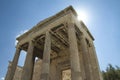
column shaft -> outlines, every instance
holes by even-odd
[[[86,80],[92,80],[91,67],[89,55],[88,48],[84,35],[81,35],[81,40],[80,41],[82,50],[81,48],[82,52],[83,58],[84,63],[83,61],[85,72],[86,78],[85,76]]]
[[[70,56],[71,68],[71,80],[82,80],[82,78],[80,66],[79,56],[78,47],[76,36],[75,29],[75,27],[73,23],[69,23],[71,24],[68,24],[68,33],[69,41],[70,49],[69,47],[70,52]]]
[[[33,71],[35,56],[34,58],[33,52],[34,48],[32,40],[31,42],[30,40],[29,44],[26,58],[23,69],[22,78],[21,80],[32,80]]]
[[[96,53],[95,48],[93,44],[91,44],[90,51],[91,49],[91,54],[92,66],[92,71],[94,76],[94,80],[102,80],[102,76],[100,71],[99,64],[98,62]]]
[[[18,62],[20,54],[21,49],[17,47],[16,50],[15,55],[11,64],[8,76],[6,76],[5,80],[13,80],[15,72]]]
[[[42,70],[40,80],[49,80],[49,76],[50,70],[49,71],[50,67],[50,60],[51,46],[51,37],[49,31],[47,31],[46,34],[44,48],[43,57]]]
[[[80,50],[79,52],[80,56],[79,60],[80,58],[80,63],[82,75],[82,79],[85,80],[85,73],[84,64],[83,55],[81,51]],[[81,47],[79,47],[80,49],[81,50]]]

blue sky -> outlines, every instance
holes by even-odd
[[[6,71],[7,71],[8,63],[9,60],[12,60],[13,57],[15,52],[15,42],[16,36],[27,30],[31,28],[35,25],[40,21],[55,14],[56,13],[70,5],[72,5],[75,9],[80,11],[83,10],[87,12],[89,18],[87,22],[86,20],[85,23],[92,34],[95,38],[95,41],[94,41],[98,58],[101,70],[105,70],[105,69],[110,62],[113,66],[117,65],[120,66],[120,46],[120,31],[119,33],[120,27],[120,2],[119,0],[0,0],[0,80],[4,80],[1,78],[5,77]],[[19,64],[23,64],[23,60],[22,58],[26,56],[23,53],[20,57]]]

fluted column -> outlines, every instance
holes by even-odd
[[[95,48],[93,43],[91,43],[90,50],[90,55],[91,59],[92,69],[94,80],[103,80],[102,77],[100,70],[98,61],[96,53]]]
[[[18,62],[20,54],[21,49],[17,46],[16,49],[16,51],[12,62],[10,68],[9,73],[6,77],[5,80],[13,80],[15,72]]]
[[[77,39],[76,38],[75,27],[73,23],[69,23],[68,26],[68,34],[70,49],[69,47],[70,55],[71,69],[71,80],[82,80],[82,76],[80,66],[79,55],[78,48]]]
[[[29,44],[27,52],[26,59],[24,64],[22,76],[21,80],[32,80],[33,71],[35,56],[34,58],[34,53],[33,52],[34,48],[33,41],[30,41]]]
[[[81,48],[82,52],[83,58],[84,63],[83,61],[84,65],[85,73],[85,78],[88,80],[92,80],[91,67],[90,61],[88,48],[86,40],[84,34],[81,35],[81,39],[80,42],[82,50]]]
[[[50,60],[51,46],[51,37],[49,31],[46,32],[45,41],[44,48],[43,57],[42,68],[40,80],[49,80],[49,76],[50,70],[49,71],[50,67]]]

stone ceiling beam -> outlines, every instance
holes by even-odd
[[[68,45],[67,41],[63,40],[63,38],[58,34],[51,31],[49,32],[55,37],[66,46],[68,46]]]

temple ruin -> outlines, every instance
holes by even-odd
[[[17,38],[18,42],[16,47],[16,51],[13,59],[12,62],[10,62],[5,80],[102,80],[101,74],[98,62],[94,45],[93,40],[94,42],[94,38],[86,26],[83,22],[78,20],[76,11],[75,11],[71,5],[53,16],[50,17],[40,22],[31,29]],[[25,62],[23,67],[21,67],[17,66],[21,50],[23,50],[27,52]],[[38,59],[38,61],[35,61],[36,56]]]

